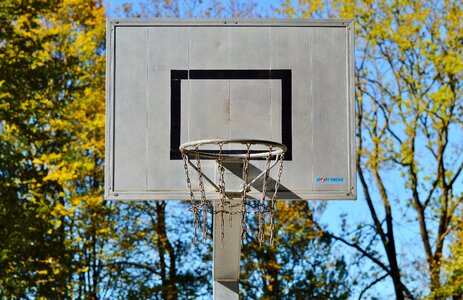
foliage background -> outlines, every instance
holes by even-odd
[[[279,202],[276,247],[260,247],[250,236],[243,244],[241,287],[243,298],[288,299],[407,298],[461,299],[463,291],[462,181],[463,113],[462,105],[463,45],[462,0],[445,0],[426,3],[411,1],[357,1],[343,0],[321,1],[281,1],[275,8],[265,9],[253,1],[151,1],[120,5],[115,15],[137,17],[351,17],[356,19],[356,57],[359,184],[364,189],[355,205],[368,213],[366,218],[357,218],[350,209],[340,216],[336,216],[336,204]],[[191,220],[185,203],[147,202],[119,203],[102,201],[104,144],[105,7],[100,0],[37,0],[23,1],[3,0],[0,7],[0,298],[5,299],[174,299],[209,298],[211,293],[211,243],[194,248],[191,243]]]

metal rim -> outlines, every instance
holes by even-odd
[[[207,140],[200,140],[188,142],[180,145],[179,150],[183,153],[189,156],[198,154],[200,158],[218,159],[220,157],[226,159],[245,159],[247,156],[251,159],[262,158],[266,158],[270,156],[278,156],[282,155],[286,152],[287,148],[284,144],[266,140],[248,139],[209,139]],[[220,144],[232,144],[255,145],[259,145],[263,146],[272,147],[272,151],[263,151],[255,152],[247,154],[236,154],[222,153],[221,155],[211,152],[206,152],[198,148],[205,145],[218,145]]]

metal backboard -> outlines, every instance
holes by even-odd
[[[107,96],[105,199],[136,200],[150,200],[189,199],[179,145],[187,141],[230,138],[271,140],[288,146],[279,193],[279,199],[356,199],[354,75],[353,20],[197,19],[110,19],[107,23]],[[240,165],[231,164],[227,166],[226,183],[239,184]],[[202,170],[214,179],[216,169],[216,161],[202,161]],[[264,161],[251,161],[250,174],[260,174]],[[247,195],[260,198],[259,180]],[[216,191],[206,186],[210,198]]]

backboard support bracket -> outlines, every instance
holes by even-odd
[[[233,217],[231,227],[227,224],[224,229],[224,233],[227,238],[225,242],[221,246],[221,225],[220,214],[215,214],[213,221],[213,288],[214,300],[239,300],[239,280],[240,266],[241,244],[241,215],[236,215]],[[239,199],[229,199],[235,203],[239,203]]]

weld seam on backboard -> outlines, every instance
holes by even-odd
[[[268,113],[269,117],[270,125],[270,136],[268,136],[268,140],[272,140],[273,136],[272,131],[273,127],[272,116],[272,99],[271,86],[270,81],[267,81],[267,88],[269,107]],[[268,62],[269,68],[271,71],[272,67],[272,48],[271,50],[272,43],[271,39],[272,35],[272,29],[268,27],[268,40],[267,38],[268,43],[267,47],[268,51]]]
[[[190,90],[190,86],[189,79],[187,84],[188,94],[187,106],[188,105],[186,112],[187,118],[187,137],[188,141],[191,141],[190,136],[190,107],[192,107]],[[188,57],[187,56],[188,73],[191,67],[190,62],[190,50],[191,32],[191,28],[188,29],[187,53]],[[179,145],[177,146],[180,146],[181,140],[181,134],[180,132],[179,141]],[[180,83],[180,96],[181,94],[181,81]],[[180,111],[180,119],[181,117],[181,109]],[[181,127],[180,125],[180,129],[181,131]]]
[[[116,143],[115,142],[116,138],[115,127],[116,111],[115,107],[116,91],[115,93],[116,72],[112,70],[111,74],[113,74],[111,91],[112,93],[111,101],[112,105],[112,116],[111,120],[112,124],[111,123],[112,137],[112,149],[115,149],[111,154],[111,173],[112,171],[111,178],[112,176],[111,185],[111,191],[114,191],[115,187],[115,156],[116,152],[115,147]],[[116,44],[116,27],[114,27],[112,33],[114,46],[113,49],[112,65],[114,70],[116,70],[116,53],[117,49]]]
[[[310,93],[309,95],[310,99],[311,119],[311,124],[314,124],[314,105],[313,86],[312,82],[313,72],[313,59],[314,55],[309,55],[309,73],[308,71],[309,77],[310,77],[308,81],[309,83],[309,89]],[[315,146],[314,141],[314,127],[312,126],[310,130],[311,130],[311,142],[310,161],[311,179],[315,178],[314,175],[314,150]],[[311,54],[315,52],[313,40],[311,37],[310,31],[309,30],[306,34],[308,35],[309,47],[309,53]],[[309,184],[311,184],[311,189],[314,189],[314,185],[313,181]]]
[[[351,196],[356,197],[357,193],[354,187],[356,187],[356,162],[357,158],[355,154],[356,148],[356,121],[355,114],[356,116],[355,97],[355,76],[354,72],[355,64],[355,44],[354,35],[355,25],[353,20],[347,25],[348,46],[347,50],[348,62],[348,85],[349,83],[348,89],[349,93],[348,97],[349,101],[348,105],[349,107],[349,115],[354,116],[353,120],[350,121],[349,128],[350,138],[349,136],[350,144],[348,149],[349,153],[349,179],[349,187]],[[352,51],[348,50],[352,49]]]
[[[146,117],[145,124],[145,149],[146,153],[145,154],[146,158],[145,173],[145,189],[148,189],[148,169],[150,165],[149,146],[149,90],[149,62],[150,64],[148,47],[149,43],[149,31],[147,27],[146,29],[146,44],[147,46],[145,47],[146,53],[146,85],[145,83],[146,88],[145,93],[146,91],[145,116]]]
[[[231,119],[232,113],[232,108],[231,89],[231,82],[232,81],[228,80],[228,87],[229,115],[228,125],[229,127],[229,137],[231,140],[232,136],[232,117]],[[230,66],[231,60],[231,30],[233,29],[229,28],[228,29],[228,43],[227,47],[228,55],[227,60],[228,58],[227,64],[227,68],[231,67]]]
[[[111,145],[114,132],[112,128],[112,117],[109,116],[114,116],[114,112],[112,110],[114,106],[112,102],[107,99],[114,99],[112,90],[114,89],[113,76],[110,75],[115,73],[113,67],[113,59],[114,43],[113,39],[115,36],[114,27],[112,22],[108,20],[106,28],[107,28],[106,41],[106,49],[110,49],[107,56],[106,61],[106,69],[107,79],[105,84],[106,106],[105,110],[106,112],[106,118],[105,127],[106,125],[105,136],[106,141],[105,150],[105,174],[104,197],[106,198],[109,196],[114,185],[114,178],[112,162],[113,162],[111,149],[114,149],[114,145]]]
[[[346,140],[347,151],[348,155],[347,162],[347,167],[348,171],[347,175],[349,179],[347,183],[348,195],[351,185],[352,187],[351,178],[351,162],[350,164],[351,156],[351,141],[352,137],[349,136]],[[347,76],[346,85],[346,89],[348,102],[346,106],[346,113],[348,117],[349,116],[350,111],[351,107],[350,102],[350,80],[349,76]],[[348,51],[346,51],[346,68],[347,72],[350,72],[350,59]],[[350,40],[349,31],[349,26],[346,26],[346,48],[349,49],[349,43],[350,45],[349,38]],[[347,132],[348,136],[350,131],[350,121],[347,116],[346,120],[346,126],[348,133]]]
[[[119,19],[115,18],[110,20],[118,25],[116,27],[142,27],[146,26],[159,27],[260,27],[264,26],[269,27],[339,27],[346,27],[354,19],[294,19],[290,20],[286,19],[268,19],[250,18],[245,19],[241,18],[225,19],[226,18],[214,19],[186,18],[181,21],[176,18],[153,18],[149,19],[131,18],[123,18]]]

